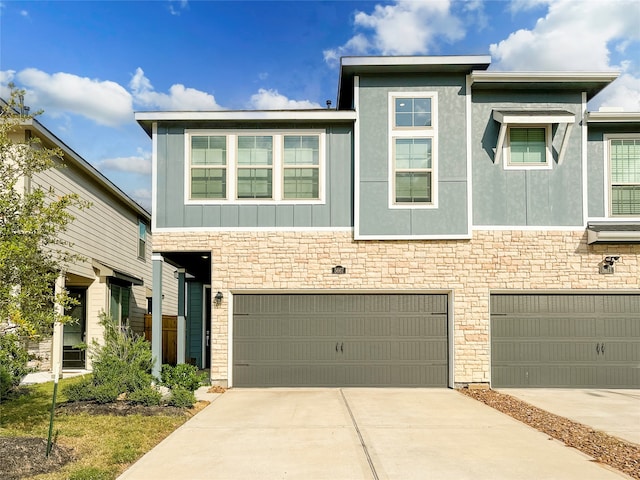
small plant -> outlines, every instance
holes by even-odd
[[[127,395],[127,400],[133,403],[140,404],[147,406],[155,406],[160,405],[162,398],[162,394],[153,387],[149,386],[144,388],[136,390],[132,392]]]
[[[5,333],[0,335],[0,400],[6,399],[12,390],[20,384],[20,382],[30,371],[27,365],[29,359],[28,354],[17,335]]]
[[[169,405],[181,408],[191,408],[196,402],[195,394],[191,391],[181,387],[175,387],[172,391],[172,393],[168,403]]]
[[[67,384],[62,388],[68,400],[68,401],[75,402],[93,400],[95,397],[93,381],[90,376],[85,376],[80,381],[73,383]]]
[[[173,390],[176,388],[181,388],[192,392],[199,388],[205,381],[205,373],[199,373],[196,366],[188,364],[179,364],[175,366],[164,364],[161,368],[161,383]]]

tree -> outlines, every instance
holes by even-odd
[[[14,85],[9,85],[11,92],[9,101],[2,101],[0,118],[0,327],[34,339],[51,333],[54,322],[70,320],[54,307],[55,302],[67,307],[71,301],[64,292],[54,292],[55,280],[74,257],[68,250],[71,245],[63,240],[61,235],[73,220],[72,210],[86,208],[89,204],[81,200],[77,194],[57,195],[53,189],[40,186],[36,181],[37,175],[49,169],[61,167],[63,154],[59,148],[47,148],[38,138],[26,136],[23,131],[41,111],[31,115],[23,106],[24,91],[17,90]]]

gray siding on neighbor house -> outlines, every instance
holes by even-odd
[[[177,227],[182,228],[290,228],[305,227],[314,228],[349,227],[353,226],[352,189],[353,166],[352,125],[322,125],[312,124],[292,125],[252,124],[224,125],[189,124],[189,129],[267,129],[271,131],[283,130],[288,132],[298,129],[322,129],[326,131],[326,179],[325,202],[321,204],[303,205],[276,203],[272,205],[246,203],[194,204],[185,205],[185,125],[159,124],[157,136],[157,203],[155,212],[157,228]]]
[[[593,218],[600,218],[605,217],[606,213],[605,196],[605,190],[608,184],[609,173],[605,169],[605,145],[604,136],[607,135],[638,133],[638,125],[629,125],[619,124],[613,125],[590,123],[588,127],[588,142],[587,146],[588,158],[587,164],[588,184],[588,217]]]
[[[361,76],[359,86],[360,156],[359,162],[359,234],[365,236],[380,236],[391,235],[405,237],[424,235],[464,235],[468,233],[466,140],[465,125],[465,75],[426,75],[409,75],[400,77],[382,76]],[[437,128],[437,207],[432,208],[390,207],[389,191],[389,92],[404,92],[437,92],[437,117],[433,120]]]
[[[510,90],[501,92],[485,91],[474,91],[472,98],[472,135],[473,225],[503,226],[583,226],[583,193],[581,107],[581,93],[521,92]],[[557,160],[565,129],[564,125],[553,124],[553,144],[554,160],[551,170],[506,170],[504,166],[505,160],[503,155],[499,165],[494,164],[495,152],[500,125],[493,117],[493,110],[524,110],[528,109],[565,110],[575,114],[575,122],[569,137],[564,158],[560,165]]]

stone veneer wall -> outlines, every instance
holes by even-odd
[[[481,383],[490,381],[489,297],[491,292],[522,291],[631,291],[640,288],[639,265],[640,245],[586,245],[586,231],[474,231],[472,240],[394,241],[354,241],[352,232],[287,232],[263,231],[154,233],[154,251],[212,251],[212,291],[222,291],[226,298],[221,305],[212,307],[212,345],[211,378],[224,383],[228,377],[228,294],[251,290],[311,292],[315,290],[381,292],[445,292],[453,295],[454,341],[454,383]],[[613,275],[600,275],[598,265],[608,253],[622,255]],[[333,275],[330,269],[338,264],[346,267],[346,275]]]

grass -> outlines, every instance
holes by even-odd
[[[40,480],[107,480],[114,479],[129,466],[187,420],[189,416],[161,415],[150,416],[134,415],[123,416],[84,414],[55,414],[54,433],[58,445],[73,448],[76,459],[56,472],[29,478]],[[26,394],[0,404],[0,436],[33,436],[46,439],[48,434],[50,409],[53,390],[53,382],[29,386]],[[79,381],[79,377],[61,380],[59,385],[57,403],[67,401],[61,391],[62,385]]]

